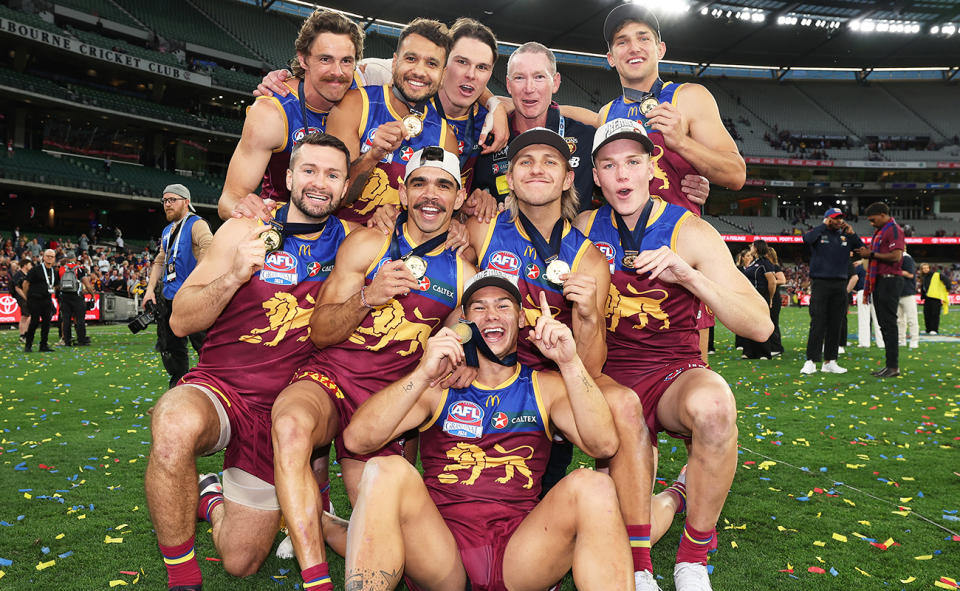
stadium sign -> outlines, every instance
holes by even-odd
[[[721,234],[722,238],[725,242],[740,243],[751,243],[756,240],[763,240],[768,243],[779,243],[784,244],[789,243],[798,244],[803,242],[802,236],[796,235],[761,235],[739,234]],[[935,245],[960,245],[960,237],[956,236],[950,236],[946,237],[905,237],[904,241],[908,244]],[[870,244],[873,238],[869,236],[860,236],[861,240],[866,244]]]
[[[103,48],[83,42],[77,39],[53,33],[0,17],[0,32],[63,50],[117,65],[147,72],[190,83],[209,87],[213,83],[209,76],[198,74],[172,66],[155,62],[135,56]]]

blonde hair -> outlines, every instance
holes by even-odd
[[[580,199],[579,194],[574,184],[571,184],[570,188],[563,191],[561,195],[561,217],[566,220],[572,223],[580,212]],[[515,222],[519,213],[519,205],[514,191],[511,189],[504,202],[505,208],[510,212],[511,216],[510,220]]]
[[[767,258],[775,265],[779,265],[778,256],[774,248],[768,246],[766,259]]]

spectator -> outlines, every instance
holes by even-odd
[[[922,290],[925,330],[930,335],[938,335],[941,307],[947,304],[948,293],[939,272],[933,271],[929,263],[922,263],[920,270],[922,281]]]
[[[768,247],[767,252],[767,257],[774,267],[776,285],[770,313],[774,326],[774,331],[770,338],[771,355],[776,356],[781,355],[784,351],[782,343],[782,336],[779,323],[779,318],[782,305],[782,294],[781,290],[785,289],[786,279],[785,274],[782,268],[779,264],[777,252],[772,247]]]
[[[848,270],[851,251],[862,246],[862,241],[844,220],[842,210],[830,207],[824,214],[823,223],[803,235],[803,240],[811,252],[810,272],[811,282],[810,316],[811,320],[808,332],[805,363],[800,371],[803,375],[817,373],[816,363],[824,359],[821,371],[828,373],[846,374],[846,369],[837,364],[842,316],[846,309]]]

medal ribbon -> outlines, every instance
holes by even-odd
[[[479,137],[474,137],[475,127],[475,111],[477,108],[474,104],[468,110],[468,123],[464,133],[464,137],[460,138],[463,142],[464,147],[461,158],[465,158],[480,148],[478,141]],[[434,97],[433,102],[434,106],[442,119],[446,120],[447,117],[439,97]]]
[[[397,218],[389,250],[391,260],[400,260],[415,256],[422,257],[435,249],[446,241],[447,237],[446,231],[438,235],[415,247],[405,255],[401,255],[399,242],[403,232],[403,228],[408,219],[408,211],[402,211]]]
[[[299,84],[298,94],[302,119],[302,128],[304,138],[308,133],[308,126],[306,102],[304,92],[304,82],[302,79]]]
[[[549,242],[546,241],[534,225],[521,211],[518,216],[521,224],[525,231],[528,235],[536,252],[543,262],[548,264],[559,257],[562,241],[562,235],[564,227],[564,221],[561,217],[554,225],[551,234]]]
[[[621,215],[615,211],[613,212],[622,247],[625,253],[625,259],[627,255],[637,255],[641,250],[642,242],[653,206],[653,198],[648,198],[634,229],[630,231]],[[623,260],[621,258],[620,265],[625,268],[623,264]]]
[[[517,362],[517,355],[516,351],[508,354],[501,359],[495,355],[484,340],[480,331],[475,323],[467,321],[466,323],[470,328],[473,334],[472,338],[466,343],[462,345],[465,353],[466,364],[471,367],[479,367],[478,352],[492,362],[509,367],[515,366]]]
[[[665,83],[658,77],[651,88],[650,92],[645,92],[630,88],[623,87],[623,97],[628,100],[639,103],[641,103],[649,97],[653,97],[659,102],[659,96]],[[642,123],[646,123],[647,119],[642,113],[638,113]]]
[[[321,222],[291,223],[286,222],[289,204],[284,204],[277,212],[274,219],[270,220],[270,225],[276,229],[281,234],[280,246],[281,248],[286,237],[294,235],[319,233],[324,230],[329,216]]]
[[[396,86],[391,86],[392,94],[409,109],[410,113],[418,117],[422,120],[424,119],[426,114],[428,105],[432,97],[422,101],[414,103],[405,98]]]

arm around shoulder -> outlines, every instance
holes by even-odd
[[[284,134],[287,129],[286,117],[275,98],[260,98],[251,105],[247,112],[242,131],[241,138],[231,158],[221,196],[218,203],[218,216],[225,220],[230,218],[236,205],[250,193],[256,190],[275,150],[284,149],[287,139]]]

